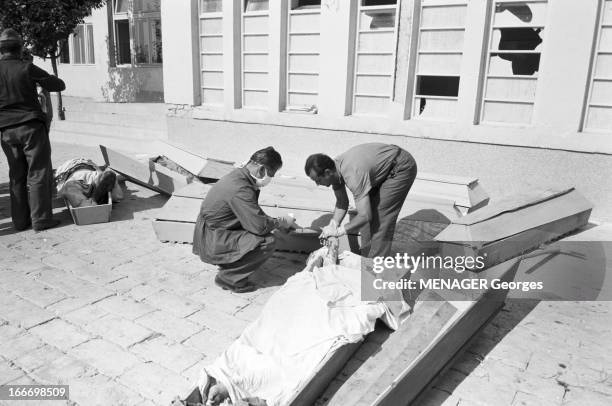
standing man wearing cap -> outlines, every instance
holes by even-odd
[[[362,255],[372,258],[389,255],[397,218],[417,173],[417,165],[411,154],[396,145],[377,143],[368,143],[355,146],[334,159],[324,154],[314,154],[308,157],[305,166],[305,172],[317,185],[332,186],[336,199],[336,203],[333,218],[328,226],[324,227],[321,237],[340,236],[349,232],[358,232],[364,226],[368,227],[362,233]],[[358,214],[344,226],[340,225],[347,212],[349,204],[347,188],[353,193]]]
[[[52,218],[52,179],[51,148],[44,114],[39,103],[36,88],[37,84],[47,91],[62,91],[66,88],[63,81],[29,62],[22,61],[23,40],[14,29],[6,29],[0,35],[0,134],[1,144],[9,165],[11,212],[13,226],[19,231],[27,229],[31,225],[36,232],[56,226],[60,222]]]

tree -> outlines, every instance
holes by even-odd
[[[57,77],[57,59],[61,53],[60,41],[68,41],[69,35],[74,33],[77,25],[84,22],[84,18],[90,15],[92,10],[104,6],[106,0],[3,0],[0,9],[0,25],[3,29],[13,28],[24,38],[24,47],[28,49],[31,54],[51,61],[53,72]],[[61,94],[58,94],[58,115],[62,121],[64,117]]]

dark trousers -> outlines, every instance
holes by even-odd
[[[218,278],[225,282],[234,286],[239,286],[247,282],[248,277],[251,275],[269,259],[273,255],[275,247],[275,237],[269,234],[261,244],[238,260],[232,263],[219,265]]]
[[[30,121],[17,126],[6,128],[1,131],[1,146],[7,158],[9,169],[11,208],[12,223],[17,230],[22,230],[31,225],[41,224],[52,219],[52,184],[53,180],[50,143],[47,130],[44,123],[40,121]]]
[[[395,159],[395,164],[391,169],[385,180],[375,188],[371,190],[369,194],[372,211],[372,218],[369,224],[363,227],[361,234],[362,255],[370,258],[389,255],[399,213],[417,175],[417,165],[412,156],[406,150],[401,150],[399,154]]]

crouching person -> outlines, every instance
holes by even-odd
[[[275,246],[275,239],[271,232],[276,229],[288,230],[295,227],[293,219],[289,216],[275,218],[267,215],[258,204],[259,190],[268,184],[282,165],[281,155],[273,148],[270,147],[254,152],[247,164],[240,168],[235,169],[213,185],[202,203],[194,234],[193,249],[194,254],[199,255],[202,261],[219,266],[219,271],[214,281],[220,287],[238,293],[254,291],[256,286],[248,278],[272,256]]]

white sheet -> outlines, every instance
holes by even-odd
[[[271,297],[262,310],[261,316],[248,326],[237,340],[232,343],[205,371],[224,384],[228,389],[232,402],[248,397],[258,397],[267,401],[268,406],[286,405],[290,400],[311,378],[327,355],[343,345],[358,341],[374,329],[376,319],[385,316],[390,327],[396,328],[398,321],[390,312],[385,303],[362,302],[360,298],[361,272],[357,270],[337,265],[327,265],[320,268],[315,267],[312,272],[304,271],[293,276]]]

